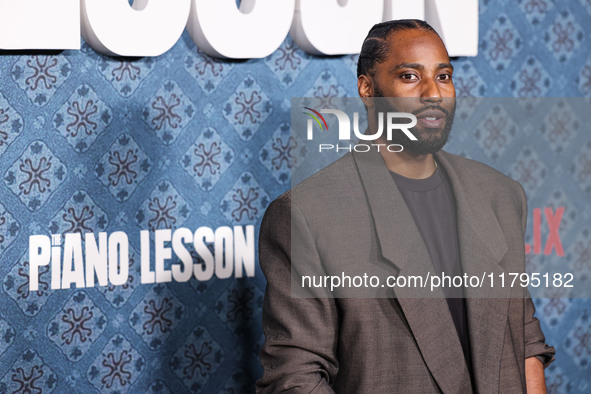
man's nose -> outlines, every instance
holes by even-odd
[[[441,94],[440,88],[435,80],[429,79],[423,81],[421,93],[421,103],[426,101],[431,102],[440,102],[443,100],[443,96]]]

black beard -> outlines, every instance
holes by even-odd
[[[410,140],[402,131],[393,131],[391,139],[387,142],[401,145],[404,149],[412,152],[417,155],[432,154],[441,150],[446,143],[449,137],[453,123],[456,107],[455,98],[453,98],[454,102],[453,108],[449,111],[439,105],[434,103],[430,105],[428,104],[412,112],[414,116],[427,109],[432,109],[440,111],[445,114],[445,125],[440,129],[425,128],[417,124],[416,126],[409,130],[418,140]],[[389,101],[387,104],[388,108],[379,108],[383,112],[406,112],[396,109]],[[376,84],[375,88],[374,97],[384,97],[382,92]],[[375,116],[377,125],[377,113],[380,111],[376,111]],[[376,107],[385,107],[379,105]]]

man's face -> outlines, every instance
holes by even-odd
[[[376,65],[374,75],[367,78],[369,86],[365,92],[360,84],[360,95],[367,93],[374,97],[386,97],[398,99],[382,99],[385,103],[377,103],[376,110],[385,112],[390,111],[413,113],[417,118],[417,125],[410,131],[417,137],[418,141],[411,141],[402,133],[394,133],[392,142],[400,144],[417,154],[433,153],[441,149],[447,140],[452,126],[455,109],[455,90],[452,79],[453,70],[445,46],[439,37],[432,32],[418,29],[411,29],[393,33],[388,36],[389,54],[385,61]]]

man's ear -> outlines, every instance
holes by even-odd
[[[358,76],[358,92],[361,99],[364,103],[367,108],[373,107],[374,86],[374,82],[372,76],[363,75]]]

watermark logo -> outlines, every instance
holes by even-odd
[[[328,126],[326,121],[322,115],[317,111],[311,108],[307,107],[302,107],[305,109],[311,112],[302,112],[310,117],[313,118],[308,120],[308,137],[309,141],[311,139],[312,129],[313,124],[312,123],[312,119],[314,119],[319,126],[322,131],[323,129],[323,124],[327,131],[328,130]],[[319,117],[322,121],[322,123],[320,122]]]
[[[416,116],[410,113],[400,112],[379,112],[376,117],[377,123],[377,130],[372,133],[360,129],[360,119],[359,112],[353,112],[353,123],[347,113],[341,110],[335,109],[321,109],[318,111],[309,107],[303,107],[306,111],[302,113],[310,117],[307,121],[307,140],[314,140],[314,128],[316,123],[321,131],[328,130],[328,124],[323,115],[328,114],[336,116],[338,123],[338,131],[337,135],[339,141],[350,141],[352,138],[351,129],[355,137],[362,141],[375,141],[381,138],[385,132],[386,141],[391,141],[394,132],[402,132],[407,136],[409,140],[416,141],[417,139],[410,129],[417,125],[417,120]],[[336,150],[337,152],[342,150],[362,152],[370,151],[372,145],[378,148],[385,146],[391,152],[399,152],[403,150],[403,146],[399,144],[392,144],[388,145],[384,144],[353,144],[345,146],[323,143],[319,145],[319,151]]]

